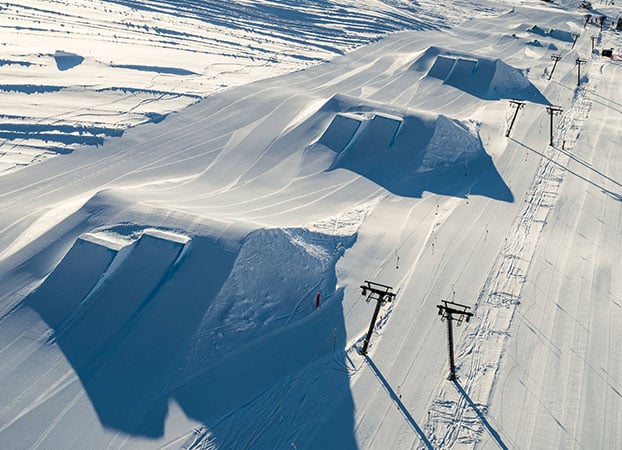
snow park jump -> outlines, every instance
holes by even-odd
[[[308,1],[18,0],[1,5],[0,121],[0,448],[63,449],[67,448],[294,449],[622,448],[622,348],[622,284],[622,164],[618,149],[622,127],[622,36],[614,27],[622,9],[608,1],[591,5],[592,22],[576,0],[429,1]]]

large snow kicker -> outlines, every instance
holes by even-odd
[[[428,68],[425,77],[441,80],[445,84],[464,91],[470,94],[486,100],[511,99],[525,100],[537,103],[549,104],[548,102],[522,71],[507,64],[499,58],[491,58],[453,52],[439,47],[430,47],[424,53],[413,65],[413,68],[418,69]]]
[[[320,151],[325,147],[336,153],[330,170],[347,169],[363,175],[394,193],[409,196],[421,196],[423,191],[451,193],[463,196],[467,190],[465,174],[478,177],[494,168],[490,158],[473,126],[440,114],[436,115],[419,111],[390,108],[371,102],[342,95],[336,95],[321,109],[335,112],[332,120],[318,140],[319,145],[311,148]],[[492,189],[484,194],[511,201],[512,195],[499,179],[487,187]]]
[[[116,264],[115,270],[101,270],[111,268],[113,260],[108,256],[113,252],[108,248],[80,239],[36,294],[36,298],[30,301],[33,307],[41,309],[41,315],[55,330],[55,338],[65,354],[76,366],[86,364],[94,355],[107,351],[105,347],[151,297],[165,278],[185,245],[183,241],[164,239],[159,235],[146,231],[122,256],[123,260]],[[58,279],[69,280],[76,285],[75,292],[58,292]],[[94,256],[91,268],[76,262],[76,252],[80,260]]]
[[[110,246],[104,245],[87,237],[78,238],[69,251],[40,287],[31,295],[28,301],[31,306],[37,309],[42,318],[49,324],[51,328],[56,329],[74,312],[102,278],[117,254],[118,249]]]

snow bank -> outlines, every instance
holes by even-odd
[[[432,171],[448,167],[457,166],[463,166],[470,162],[474,163],[479,159],[483,157],[482,153],[484,151],[480,140],[470,129],[460,122],[453,120],[441,115],[439,115],[436,121],[433,135],[428,145],[429,150],[424,153],[419,170],[425,172]]]
[[[235,355],[248,350],[262,340],[276,338],[287,330],[294,338],[309,339],[310,323],[303,335],[293,330],[314,317],[337,322],[341,320],[340,291],[337,286],[336,263],[355,240],[356,233],[332,235],[304,228],[286,229],[259,229],[251,232],[236,245],[207,236],[187,236],[164,229],[128,227],[117,227],[82,234],[38,289],[27,298],[25,304],[36,310],[52,330],[53,339],[78,375],[101,422],[108,427],[150,437],[161,436],[168,407],[167,397],[190,381],[225,367],[241,365]],[[286,378],[301,368],[300,359],[311,358],[303,351],[293,359],[284,359],[278,369],[278,375]],[[278,381],[272,377],[257,378],[244,389],[259,389],[247,394],[255,397]],[[183,397],[180,404],[192,414],[205,415],[205,406]],[[321,316],[315,316],[317,292],[321,294]],[[309,351],[317,351],[317,345],[310,344]]]
[[[528,28],[527,32],[540,36],[544,37],[548,37],[564,42],[573,42],[574,38],[571,32],[564,30],[560,30],[552,28],[548,30],[543,29],[537,25],[534,25]]]

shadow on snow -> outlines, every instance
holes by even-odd
[[[342,349],[346,346],[341,290],[337,290],[334,264],[353,241],[324,243],[326,249],[334,248],[329,262],[308,260],[308,272],[299,271],[313,287],[305,286],[306,294],[295,292],[292,298],[253,298],[253,291],[247,294],[253,302],[240,305],[236,314],[230,313],[238,297],[226,295],[228,290],[236,290],[230,281],[250,271],[244,264],[257,249],[253,246],[245,253],[244,244],[237,248],[210,237],[200,237],[184,242],[145,232],[138,241],[121,248],[104,245],[96,239],[80,237],[43,284],[26,299],[26,304],[34,309],[53,330],[53,339],[75,370],[103,426],[133,435],[155,438],[162,437],[171,399],[177,402],[187,416],[204,424],[188,436],[188,443],[206,441],[224,448],[289,448],[291,444],[309,442],[325,415],[314,414],[317,410],[330,411],[337,403],[343,407],[336,413],[342,448],[356,448],[353,432],[353,405],[350,395],[347,357]],[[228,331],[225,325],[228,320],[273,300],[278,307],[293,299],[297,301],[287,318],[275,317],[272,326],[261,324],[257,330],[246,331],[240,320]],[[275,272],[308,256],[303,249],[293,248],[294,259],[274,262]],[[284,243],[289,232],[259,230],[257,242],[278,242],[273,233],[281,233]],[[280,296],[278,280],[260,278],[255,283],[266,285]],[[313,304],[316,288],[328,294],[319,310]],[[302,237],[315,240],[316,249],[322,234]],[[270,274],[272,269],[263,267],[262,272]]]
[[[472,400],[457,380],[454,380],[453,382],[457,390],[463,397],[474,411],[497,444],[502,450],[507,450],[508,448],[502,439],[499,433],[494,429],[486,418],[484,414]]]
[[[417,434],[423,445],[428,449],[433,449],[432,444],[426,436],[422,428],[417,423],[401,400],[401,395],[396,394],[394,390],[370,357],[365,356],[366,361],[378,379],[383,385],[392,400],[396,403],[398,408],[411,427]]]

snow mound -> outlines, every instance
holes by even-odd
[[[549,37],[560,41],[567,42],[573,42],[574,38],[571,32],[569,31],[554,29],[545,30],[535,24],[527,29],[527,32],[540,36],[545,37]]]
[[[458,121],[450,119],[440,114],[436,120],[433,135],[427,147],[428,151],[424,152],[418,171],[427,172],[449,167],[462,166],[471,162],[475,163],[479,159],[484,157],[485,152],[479,138],[464,124]]]
[[[288,229],[261,229],[251,232],[244,241],[230,273],[220,292],[214,299],[198,330],[194,344],[192,370],[215,364],[230,352],[236,350],[251,342],[276,330],[294,323],[306,317],[316,309],[316,294],[320,293],[322,306],[337,295],[335,266],[344,251],[354,243],[355,235],[329,235],[302,228]]]
[[[151,437],[162,435],[167,408],[166,398],[178,396],[176,391],[200,376],[209,378],[227,365],[241,366],[237,353],[250,352],[255,355],[277,352],[282,332],[292,339],[311,341],[310,349],[295,353],[295,358],[284,358],[269,376],[254,376],[243,395],[227,395],[226,401],[245,403],[248,395],[256,396],[279,381],[275,376],[286,377],[298,370],[318,349],[310,339],[316,321],[340,322],[342,290],[337,287],[336,263],[356,239],[356,233],[332,235],[304,228],[277,228],[252,230],[237,243],[207,235],[187,236],[164,229],[139,228],[135,225],[118,225],[82,234],[42,284],[24,302],[35,310],[52,329],[50,341],[59,347],[78,375],[102,423],[108,427]],[[179,403],[189,416],[205,413],[205,405],[182,397]],[[222,393],[211,383],[200,387],[202,394],[215,398]],[[271,343],[261,351],[255,348],[259,340],[265,347],[267,338]],[[321,308],[316,307],[316,294],[321,293]],[[329,355],[333,346],[324,348]]]
[[[424,190],[462,196],[464,186],[459,187],[455,180],[472,180],[464,175],[476,177],[494,168],[491,159],[484,149],[475,124],[467,124],[440,114],[436,115],[425,112],[391,108],[356,98],[338,94],[329,100],[322,109],[333,111],[332,120],[314,145],[308,147],[311,152],[331,151],[334,158],[328,170],[348,169],[362,175],[394,193],[407,196],[420,196]],[[510,201],[511,195],[505,186],[492,196]],[[501,73],[497,82],[503,83],[503,77]],[[434,70],[439,71],[441,62]],[[442,62],[446,58],[436,58]]]
[[[84,61],[84,57],[74,53],[58,50],[54,54],[56,65],[59,71],[65,71],[75,67],[79,65]]]
[[[411,69],[426,72],[424,78],[441,80],[445,85],[449,85],[475,96],[488,100],[495,100],[512,98],[547,104],[549,103],[539,91],[528,79],[522,71],[505,63],[500,59],[494,59],[465,54],[459,54],[436,47],[430,47],[411,65]]]

